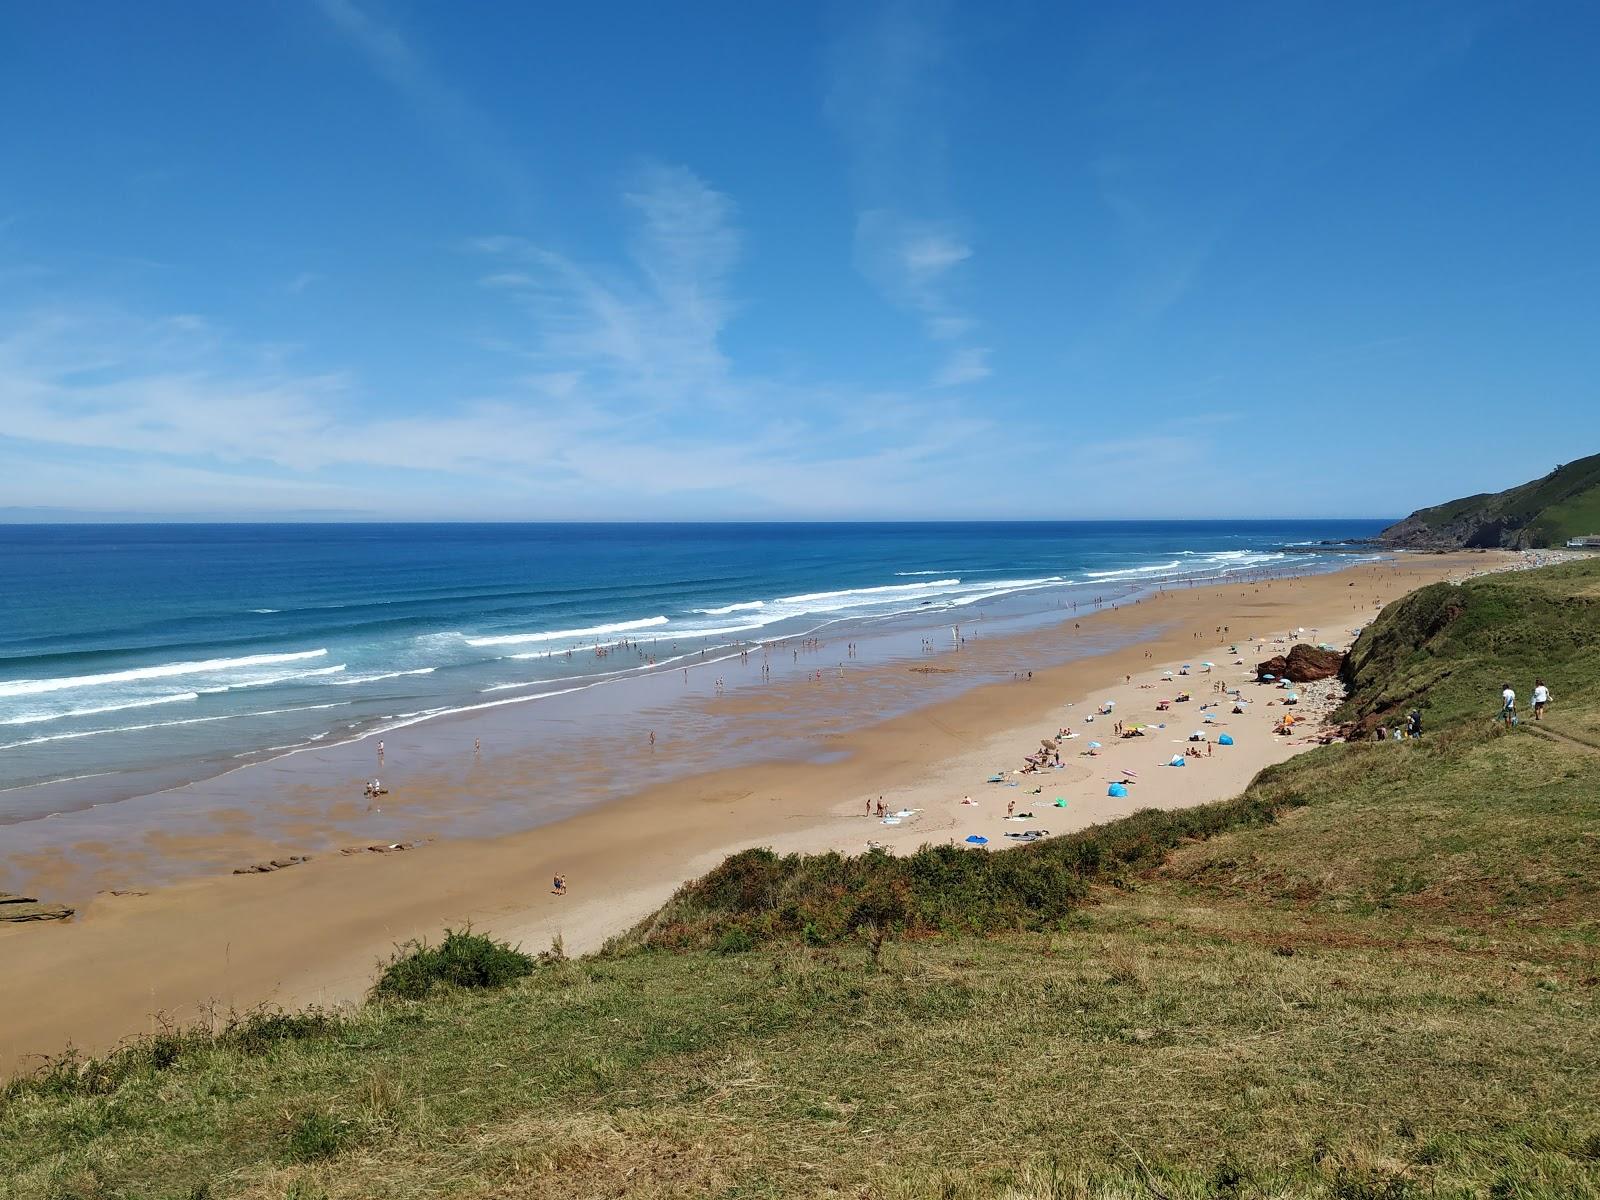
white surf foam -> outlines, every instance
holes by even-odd
[[[302,706],[273,710],[265,710],[117,727],[40,736],[6,744],[0,744],[0,750],[14,749],[44,743],[90,737],[108,734],[145,731],[153,729],[186,726],[251,717],[261,717],[327,709],[343,706],[347,701],[328,704]]]
[[[668,623],[667,616],[654,617],[577,629],[465,638],[468,644],[475,647],[524,644],[552,641],[582,641],[664,625]]]
[[[40,679],[28,679],[0,682],[0,697],[42,694],[55,691],[227,670],[317,658],[328,654],[326,648],[307,651],[170,663],[90,675]]]
[[[702,615],[727,615],[735,612],[757,610],[765,607],[765,601],[758,600],[736,603],[716,608],[702,609],[693,609],[694,613]]]
[[[201,689],[206,694],[211,694],[269,686],[299,679],[324,676],[342,673],[346,670],[348,664],[339,664],[330,667],[276,674],[260,678],[243,680],[226,686],[212,689]]]
[[[1156,574],[1178,570],[1181,564],[1177,559],[1167,563],[1142,566],[1117,570],[1085,573],[1088,578],[1099,579],[1108,579],[1133,576]]]
[[[359,676],[333,681],[335,686],[352,686],[407,676],[427,675],[435,671],[435,666],[417,669],[389,672],[366,676]]]
[[[198,700],[198,692],[186,692],[177,694],[131,701],[125,703],[74,709],[60,712],[30,713],[0,720],[0,726],[33,724],[50,721],[98,715],[112,712],[172,703]]]
[[[958,578],[947,578],[920,583],[900,584],[802,594],[780,598],[776,603],[787,605],[816,605],[831,601],[849,601],[866,597],[886,597],[960,586],[962,581]]]

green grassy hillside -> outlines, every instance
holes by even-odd
[[[1201,1197],[1600,1197],[1600,749],[1600,672],[1584,672],[1584,647],[1600,638],[1600,563],[1427,589],[1387,608],[1355,648],[1351,711],[1373,713],[1426,696],[1431,725],[1423,741],[1331,745],[1264,772],[1238,800],[1176,814],[1144,814],[1075,836],[991,854],[935,851],[902,859],[738,855],[597,957],[520,963],[465,942],[392,972],[371,1003],[351,1015],[253,1018],[223,1033],[158,1038],[96,1063],[64,1063],[0,1098],[0,1197],[969,1197],[1197,1200]],[[1557,691],[1548,729],[1499,730],[1482,689],[1542,669]],[[430,976],[502,987],[416,986]]]
[[[1457,585],[1441,583],[1422,588],[1389,605],[1354,643],[1342,673],[1352,692],[1339,716],[1372,724],[1393,719],[1413,707],[1420,707],[1430,723],[1455,721],[1472,715],[1491,716],[1500,706],[1500,688],[1509,681],[1525,702],[1535,678],[1543,678],[1559,698],[1588,701],[1600,684],[1596,669],[1596,634],[1600,627],[1600,563],[1600,559],[1527,572],[1486,576]],[[1571,712],[1571,705],[1560,704],[1554,712]]]
[[[1484,493],[1419,510],[1382,534],[1382,538],[1397,544],[1450,545],[1478,548],[1502,546],[1529,547],[1559,546],[1572,537],[1600,533],[1600,454],[1562,465],[1543,478],[1497,493]]]

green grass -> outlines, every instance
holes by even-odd
[[[1390,604],[1358,638],[1348,657],[1343,677],[1352,691],[1339,717],[1390,725],[1410,707],[1421,707],[1430,724],[1447,724],[1476,717],[1491,720],[1499,713],[1502,683],[1511,682],[1525,706],[1535,677],[1543,678],[1556,694],[1555,713],[1586,710],[1600,703],[1600,674],[1595,671],[1595,649],[1600,623],[1600,560],[1588,560],[1537,571],[1486,576],[1456,585],[1441,583],[1422,588]]]
[[[413,1001],[386,989],[349,1015],[256,1016],[218,1034],[171,1034],[96,1063],[69,1062],[0,1096],[0,1197],[197,1197],[970,1197],[1197,1200],[1202,1197],[1600,1197],[1600,750],[1493,725],[1477,701],[1479,681],[1518,667],[1530,646],[1543,648],[1564,731],[1600,728],[1600,697],[1563,637],[1600,628],[1592,572],[1562,568],[1452,589],[1462,612],[1435,597],[1390,607],[1375,624],[1351,703],[1378,711],[1431,671],[1432,727],[1423,742],[1329,746],[1264,772],[1238,800],[1174,814],[1147,813],[1075,836],[992,854],[934,851],[901,859],[741,855],[689,888],[600,957],[543,956],[497,989],[434,984]],[[498,961],[504,949],[488,940],[459,948],[470,962]]]
[[[1502,529],[1520,534],[1518,544],[1528,546],[1560,545],[1570,537],[1600,533],[1600,455],[1593,455],[1558,467],[1546,476],[1496,494],[1487,493],[1462,498],[1418,511],[1415,516],[1433,529],[1441,529],[1470,514],[1479,513]]]

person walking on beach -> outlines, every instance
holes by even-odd
[[[1542,714],[1551,697],[1549,689],[1544,683],[1542,679],[1536,679],[1532,694],[1533,714],[1536,721],[1542,721]]]
[[[1501,715],[1504,727],[1509,730],[1516,722],[1516,714],[1515,710],[1516,694],[1509,682],[1503,685],[1501,696],[1503,704]]]
[[[380,739],[377,744],[377,756],[381,764],[384,759],[384,742]]]

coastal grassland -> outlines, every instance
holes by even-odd
[[[1596,724],[1600,698],[1580,674],[1581,651],[1523,626],[1577,629],[1595,575],[1564,569],[1505,578],[1507,591],[1455,588],[1462,612],[1441,629],[1394,605],[1374,623],[1371,645],[1350,702],[1376,713],[1433,659],[1454,667],[1430,685],[1432,724],[1423,742],[1328,746],[1263,772],[1240,799],[1174,814],[1149,814],[1002,854],[932,851],[919,858],[739,855],[596,957],[454,976],[502,988],[434,986],[337,1016],[257,1017],[222,1032],[150,1040],[96,1064],[66,1064],[0,1097],[0,1197],[423,1197],[753,1196],[1182,1198],[1268,1196],[1376,1200],[1422,1197],[1600,1197],[1600,752],[1571,736]],[[1469,681],[1541,668],[1521,656],[1541,648],[1559,698],[1550,733],[1499,730]],[[478,944],[460,948],[470,962],[507,962]]]
[[[1511,681],[1525,707],[1535,677],[1543,677],[1558,699],[1551,715],[1559,721],[1562,713],[1591,714],[1600,698],[1600,671],[1596,671],[1596,648],[1600,641],[1600,558],[1526,572],[1489,575],[1458,584],[1440,583],[1423,587],[1389,604],[1353,644],[1342,674],[1351,694],[1337,717],[1373,725],[1385,720],[1392,727],[1407,708],[1421,707],[1429,725],[1452,723],[1497,712],[1502,683]]]

